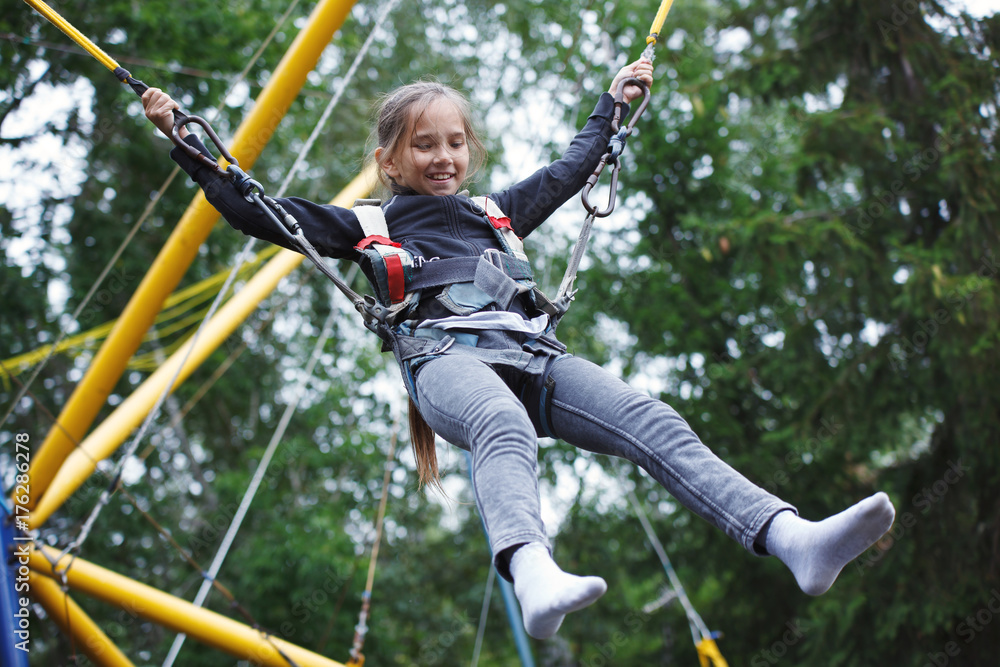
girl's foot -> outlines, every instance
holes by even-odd
[[[566,614],[589,606],[608,590],[606,583],[601,577],[571,575],[561,570],[551,557],[547,548],[539,543],[528,543],[515,551],[510,562],[510,570],[514,583],[514,590],[521,607],[525,629],[529,635],[537,639],[548,639],[556,634]]]
[[[801,589],[809,595],[820,595],[830,588],[845,565],[859,556],[885,534],[893,523],[895,511],[887,495],[881,491],[840,513],[818,522],[804,520],[788,509],[773,516],[766,535],[766,550],[780,559],[793,573]]]

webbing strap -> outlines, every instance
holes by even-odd
[[[495,231],[506,252],[524,261],[528,260],[527,256],[524,251],[522,240],[518,237],[512,228],[510,218],[506,216],[496,203],[486,196],[477,196],[470,198],[473,203],[484,212],[486,217]]]
[[[389,300],[393,305],[404,301],[406,289],[406,268],[412,264],[412,260],[399,243],[394,242],[390,239],[385,217],[378,200],[368,199],[358,199],[352,208],[366,237],[355,248],[360,251],[368,249],[373,250],[381,256],[386,270],[386,284]]]
[[[379,236],[387,239],[391,238],[388,231],[384,214],[376,200],[357,200],[352,210],[357,217],[364,233],[365,237]]]
[[[399,254],[383,254],[385,265],[388,275],[388,283],[390,299],[393,304],[402,302],[405,296],[405,275],[402,260]]]
[[[377,241],[372,242],[367,238],[368,243],[363,248],[360,244],[357,248],[365,256],[375,272],[373,285],[379,294],[379,298],[392,304],[398,304],[404,300],[407,289],[406,280],[413,267],[413,256],[398,244],[387,245]]]
[[[465,282],[475,282],[478,266],[481,260],[480,256],[436,260],[424,263],[419,269],[413,271],[413,275],[406,285],[407,291],[418,290]],[[502,268],[504,272],[513,280],[527,280],[533,278],[528,264],[512,263]]]
[[[363,250],[373,245],[378,244],[384,245],[397,248],[402,248],[401,244],[392,241],[386,237],[379,235],[370,235],[367,236],[355,246],[357,250]]]

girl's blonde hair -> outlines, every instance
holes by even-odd
[[[411,444],[417,465],[418,478],[421,486],[428,484],[443,492],[437,461],[435,434],[423,418],[414,402],[410,399],[408,409],[408,418]]]
[[[453,103],[462,118],[470,157],[467,179],[471,179],[486,162],[487,151],[472,121],[471,103],[464,95],[452,87],[433,81],[421,81],[403,86],[383,96],[376,106],[374,128],[369,138],[366,162],[375,164],[380,182],[391,191],[395,191],[393,179],[385,173],[384,166],[387,161],[398,156],[399,151],[406,146],[417,121],[431,103],[439,99],[444,99]],[[379,147],[383,148],[378,160],[375,157],[375,150]]]
[[[379,180],[392,193],[398,189],[392,178],[387,175],[384,168],[386,162],[397,157],[400,150],[406,147],[418,119],[435,100],[444,99],[453,103],[462,118],[470,157],[467,179],[471,179],[486,162],[487,151],[472,121],[471,104],[465,96],[450,86],[431,81],[422,81],[403,86],[381,98],[376,108],[374,128],[369,138],[366,164],[376,164]],[[414,402],[409,400],[409,422],[410,438],[416,460],[419,479],[422,485],[429,484],[443,491],[436,457],[435,434],[422,417]],[[382,148],[379,158],[375,158],[375,150],[378,146]]]

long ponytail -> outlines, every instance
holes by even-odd
[[[414,402],[409,399],[408,416],[411,442],[416,460],[419,480],[421,485],[429,484],[443,491],[437,463],[435,440],[435,434],[423,418]]]

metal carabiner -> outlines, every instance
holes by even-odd
[[[231,164],[238,166],[238,161],[231,154],[208,122],[199,116],[189,115],[178,109],[174,109],[174,125],[171,131],[171,139],[175,145],[182,149],[192,158],[200,162],[220,175],[227,175],[226,170],[221,167],[217,161],[203,154],[194,147],[184,142],[179,133],[181,128],[193,123],[202,127],[225,160]]]
[[[598,166],[595,170],[588,178],[581,192],[582,202],[584,207],[590,215],[597,218],[606,217],[611,214],[615,205],[617,184],[619,172],[621,168],[621,162],[619,158],[614,158],[609,185],[610,191],[607,206],[604,210],[598,210],[589,200],[590,193],[597,183],[601,174],[611,158],[610,153],[602,158]]]
[[[620,155],[624,152],[626,139],[630,135],[635,124],[651,100],[649,88],[640,80],[631,76],[620,82],[615,95],[614,112],[611,125],[614,133],[610,140],[606,154],[588,179],[581,193],[583,205],[590,215],[597,217],[605,217],[611,214],[615,206],[618,177],[621,167]],[[610,192],[606,208],[599,210],[589,200],[590,193],[597,183],[602,172],[608,164],[613,164],[611,172]],[[621,115],[624,102],[624,88],[630,84],[635,84],[643,90],[643,99],[639,106],[630,116],[625,127],[621,126]]]
[[[199,116],[188,115],[179,109],[173,109],[174,125],[171,131],[170,138],[174,144],[184,151],[193,159],[208,167],[218,174],[227,175],[225,170],[212,158],[203,154],[195,148],[183,141],[179,133],[180,129],[189,124],[194,123],[201,126],[217,148],[224,159],[230,163],[238,166],[238,161],[230,153],[209,123]],[[129,71],[119,66],[113,72],[122,83],[128,84],[140,98],[149,87],[149,86],[140,80],[134,78]]]
[[[619,85],[615,95],[615,111],[612,123],[613,130],[618,133],[621,126],[621,110],[624,103],[623,98],[623,92],[625,87],[630,84],[634,84],[641,88],[643,92],[643,99],[639,106],[630,116],[626,128],[625,136],[630,135],[633,128],[640,117],[648,105],[650,100],[650,90],[642,81],[634,77],[630,77],[622,81]]]

